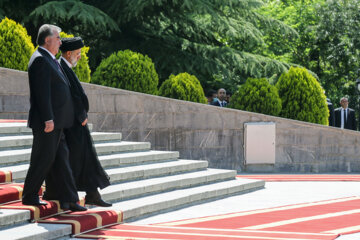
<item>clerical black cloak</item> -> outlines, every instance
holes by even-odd
[[[109,178],[100,163],[92,140],[88,126],[82,126],[81,123],[87,118],[87,114],[89,107],[88,99],[76,75],[63,59],[61,59],[60,63],[71,85],[71,93],[74,101],[75,119],[73,127],[64,130],[64,131],[69,149],[69,158],[78,191],[94,191],[98,187],[101,189],[110,185]]]

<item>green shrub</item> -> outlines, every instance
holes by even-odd
[[[73,69],[80,81],[85,82],[90,82],[90,75],[91,71],[89,66],[89,62],[87,54],[89,50],[89,47],[85,46],[81,49],[81,58],[78,62],[75,68],[73,68]],[[60,35],[61,38],[70,38],[75,36],[71,34],[67,34],[63,32],[61,32]],[[59,58],[61,53],[61,51],[59,51],[58,55],[57,53],[57,58]]]
[[[151,94],[157,94],[158,76],[153,63],[151,59],[147,56],[127,50],[114,53],[100,63],[93,75],[91,79],[92,83],[118,88]]]
[[[26,71],[28,66],[29,60],[34,51],[34,47],[31,41],[31,37],[27,33],[26,29],[22,26],[14,21],[9,19],[5,17],[0,23],[0,67],[2,67],[19,70]]]
[[[231,101],[229,105],[230,108],[233,108],[247,111],[261,113],[269,115],[278,116],[281,111],[281,101],[276,87],[269,84],[268,80],[264,78],[259,79],[249,78],[246,83],[239,87],[238,91],[231,97]]]
[[[199,81],[196,76],[186,73],[181,73],[177,75],[170,75],[169,79],[165,80],[162,84],[159,90],[159,95],[166,97],[195,102],[202,103],[207,103],[203,89]]]
[[[328,125],[328,116],[329,114],[326,102],[326,98],[320,85],[317,81],[305,68],[291,67],[288,72],[283,73],[280,77],[276,85],[278,89],[280,97],[282,101],[282,107],[281,116],[287,118],[326,125]]]

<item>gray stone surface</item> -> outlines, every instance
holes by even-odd
[[[355,131],[341,129],[286,119],[248,112],[171,99],[118,89],[83,83],[84,88],[89,98],[90,106],[89,121],[95,124],[95,131],[109,131],[122,132],[124,141],[149,141],[154,149],[160,150],[179,151],[181,156],[188,159],[203,159],[209,161],[209,166],[215,168],[234,169],[240,171],[297,172],[360,172],[360,133]],[[270,122],[276,122],[276,161],[274,165],[268,166],[244,166],[244,146],[243,124],[247,122]],[[27,73],[8,69],[0,68],[0,99],[1,107],[0,118],[12,118],[27,119],[28,106],[28,88]]]

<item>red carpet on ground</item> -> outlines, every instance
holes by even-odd
[[[75,237],[79,238],[102,239],[164,239],[171,240],[169,239],[184,240],[216,240],[223,239],[230,240],[234,239],[239,240],[285,240],[331,240],[335,239],[338,235],[334,234],[301,233],[291,232],[279,232],[261,231],[239,230],[220,229],[200,228],[178,227],[166,227],[143,225],[120,224],[115,226],[93,231],[77,236]]]
[[[360,181],[360,175],[348,174],[333,174],[335,175],[329,174],[305,174],[301,175],[295,174],[276,174],[262,175],[253,174],[249,175],[237,175],[237,178],[256,179],[258,179],[268,181],[276,181],[274,182],[281,181]]]
[[[108,225],[122,222],[122,212],[118,212],[110,210],[102,210],[104,211],[96,210],[90,210],[83,212],[70,212],[38,220],[37,222],[42,223],[68,224],[72,224],[72,234],[78,234],[82,232]]]

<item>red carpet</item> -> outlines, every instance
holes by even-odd
[[[19,200],[22,198],[23,184],[17,183],[1,183],[0,186],[0,204],[2,204],[8,202]],[[41,196],[44,189],[42,187],[39,192],[39,196]]]
[[[42,223],[68,224],[72,224],[72,234],[78,234],[89,230],[99,228],[108,225],[122,222],[122,212],[118,212],[109,210],[110,211],[103,211],[90,210],[83,212],[71,212],[58,215],[51,217],[38,220],[37,222]]]
[[[258,179],[268,181],[360,181],[360,175],[348,174],[333,174],[335,175],[327,174],[306,174],[302,175],[292,174],[276,174],[262,175],[252,174],[250,175],[237,175],[237,178],[256,179]]]
[[[0,171],[0,183],[11,182],[12,180],[12,173],[9,171]]]
[[[0,123],[18,123],[27,122],[27,120],[23,120],[13,119],[0,119]]]
[[[326,240],[333,240],[339,235],[331,234],[302,233],[290,232],[278,232],[260,231],[240,230],[218,229],[202,228],[166,227],[143,225],[120,224],[115,226],[89,232],[75,237],[80,238],[107,239],[161,239],[192,240],[216,240],[223,239],[230,240],[234,239],[241,240],[297,240],[319,240],[317,239]]]

